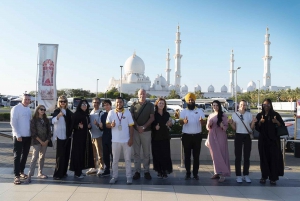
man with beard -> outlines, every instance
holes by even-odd
[[[111,128],[112,136],[112,146],[113,162],[112,164],[113,176],[109,183],[114,185],[118,180],[118,164],[121,152],[123,151],[125,163],[126,174],[127,180],[127,184],[132,184],[131,161],[131,147],[133,143],[133,127],[134,123],[131,114],[128,110],[124,110],[123,106],[124,104],[123,98],[119,97],[116,100],[116,110],[110,110],[107,116],[106,123],[106,128]]]
[[[185,166],[186,170],[186,174],[185,178],[186,180],[191,179],[191,152],[193,149],[193,177],[195,180],[199,180],[198,172],[199,166],[199,160],[202,138],[201,134],[202,130],[202,122],[205,117],[203,111],[195,106],[195,101],[196,97],[194,93],[189,93],[185,96],[185,100],[187,104],[187,108],[180,113],[180,117],[179,124],[183,125],[182,132],[183,133],[182,138],[182,142],[184,150]]]

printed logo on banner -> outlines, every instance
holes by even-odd
[[[43,62],[43,73],[42,82],[42,86],[53,86],[53,82],[54,66],[54,62],[50,59],[48,59]]]
[[[55,89],[51,88],[48,90],[49,89],[44,89],[40,90],[41,100],[54,100],[54,90]]]

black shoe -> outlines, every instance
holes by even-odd
[[[133,180],[137,180],[140,179],[140,173],[139,172],[135,172],[134,177],[133,175]]]
[[[105,177],[110,176],[110,172],[105,172],[99,175],[101,177]]]
[[[165,179],[169,178],[168,177],[167,174],[163,174],[162,178]]]
[[[144,178],[148,180],[151,180],[152,178],[149,172],[145,172],[147,173],[144,173]]]
[[[157,175],[159,179],[162,179],[163,177],[164,176],[160,173],[157,174]]]
[[[67,178],[68,176],[67,172],[63,177],[63,178]]]
[[[199,176],[197,175],[196,175],[192,178],[195,180],[199,180]]]
[[[53,177],[54,180],[61,180],[61,178],[59,177]]]
[[[190,180],[191,178],[190,174],[186,174],[185,179],[186,180]]]

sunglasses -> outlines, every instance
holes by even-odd
[[[58,101],[61,103],[66,103],[68,101]]]
[[[263,106],[270,106],[270,104],[263,104]]]
[[[94,102],[92,103],[100,104],[100,102]]]
[[[83,103],[82,102],[81,106],[87,106],[87,104]]]
[[[42,111],[46,111],[46,109],[41,108],[38,110]]]

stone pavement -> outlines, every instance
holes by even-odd
[[[259,183],[260,175],[259,162],[251,162],[250,173],[252,184],[245,183],[240,184],[236,183],[234,174],[226,179],[224,183],[218,183],[218,181],[210,179],[213,173],[212,161],[200,161],[199,181],[193,180],[184,181],[185,170],[179,167],[180,161],[173,161],[174,172],[170,174],[168,179],[158,179],[154,171],[150,171],[153,179],[149,181],[142,178],[138,181],[133,181],[133,185],[126,185],[124,162],[120,162],[119,181],[114,185],[109,184],[110,177],[100,178],[95,175],[87,176],[83,179],[78,179],[73,177],[73,172],[68,172],[69,176],[65,179],[60,181],[53,180],[52,176],[54,168],[54,157],[47,157],[45,163],[44,173],[48,175],[49,179],[38,179],[34,176],[31,184],[13,185],[13,163],[12,142],[11,138],[4,137],[0,136],[0,201],[13,200],[49,200],[53,201],[66,200],[101,200],[105,201],[112,200],[132,201],[137,200],[153,200],[157,201],[162,200],[177,200],[188,200],[190,201],[197,200],[274,200],[299,201],[300,193],[300,159],[294,157],[292,153],[286,153],[286,163],[291,169],[285,171],[285,175],[278,181],[276,186],[271,186],[268,182],[264,185]],[[27,161],[27,165],[25,171],[27,174],[31,156],[30,154]],[[234,162],[231,160],[231,169],[234,173]]]

